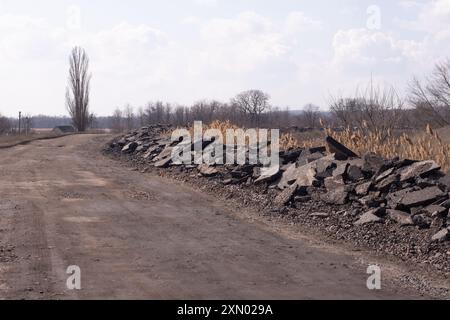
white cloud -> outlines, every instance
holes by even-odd
[[[218,4],[218,0],[194,0],[195,4],[202,6],[214,6]]]
[[[308,16],[305,13],[298,11],[294,12],[291,12],[288,16],[286,20],[286,24],[285,28],[288,33],[297,33],[319,28],[322,27],[322,23],[320,20],[312,18]]]

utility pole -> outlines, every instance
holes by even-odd
[[[19,112],[19,127],[18,132],[20,136],[21,133],[21,116],[22,112],[20,110]]]

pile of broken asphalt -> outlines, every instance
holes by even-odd
[[[252,207],[266,215],[276,216],[301,225],[326,239],[348,243],[356,247],[394,256],[445,276],[450,276],[450,174],[444,174],[434,161],[417,161],[401,159],[385,159],[375,154],[369,153],[360,157],[330,137],[326,139],[325,148],[296,149],[280,152],[282,164],[279,170],[263,171],[259,165],[174,165],[171,160],[172,150],[179,142],[172,142],[166,133],[172,128],[162,125],[154,125],[135,131],[113,140],[105,148],[105,153],[131,163],[143,172],[150,170],[164,176],[185,182],[235,203],[237,207]]]

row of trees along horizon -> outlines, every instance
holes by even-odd
[[[242,92],[228,102],[202,100],[190,106],[177,105],[160,101],[149,102],[146,106],[135,108],[129,104],[122,108],[116,108],[112,115],[107,117],[96,117],[90,110],[90,87],[92,75],[89,71],[89,57],[82,47],[74,47],[70,55],[69,62],[69,77],[66,92],[66,106],[69,116],[61,117],[54,117],[42,115],[34,116],[27,115],[28,126],[34,128],[52,128],[59,125],[73,125],[80,133],[90,129],[98,129],[107,128],[117,132],[127,131],[148,125],[162,123],[177,126],[189,126],[195,121],[210,123],[216,120],[227,121],[243,127],[288,128],[294,127],[314,129],[320,127],[320,118],[324,119],[329,126],[349,128],[367,126],[373,129],[385,130],[392,129],[411,129],[422,128],[429,124],[436,128],[450,125],[450,59],[436,64],[432,73],[424,78],[423,82],[414,77],[408,85],[408,93],[406,97],[400,97],[394,87],[377,85],[370,82],[365,87],[357,88],[354,95],[349,97],[330,96],[329,101],[329,112],[320,112],[320,108],[313,104],[306,105],[302,111],[292,111],[271,105],[269,94],[259,90],[250,90]],[[0,135],[17,131],[18,121],[0,115]]]

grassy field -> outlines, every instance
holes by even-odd
[[[40,130],[27,135],[23,134],[24,135],[6,135],[0,136],[0,148],[6,148],[26,143],[36,140],[41,139],[46,139],[55,138],[61,135],[56,133],[55,133],[50,130]]]

